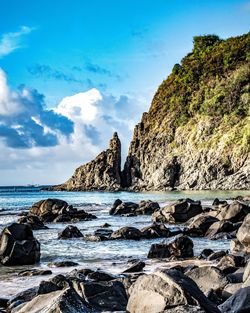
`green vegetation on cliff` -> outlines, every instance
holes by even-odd
[[[225,131],[229,133],[226,139],[227,144],[239,144],[244,149],[249,149],[250,145],[250,99],[249,95],[250,87],[250,33],[244,35],[224,40],[215,35],[199,36],[194,37],[194,44],[192,52],[182,59],[181,64],[174,65],[172,72],[162,83],[155,95],[148,115],[154,117],[154,127],[160,128],[163,132],[168,132],[173,133],[179,127],[189,124],[195,124],[194,121],[198,118],[207,117],[207,119],[213,119],[215,128],[219,128],[218,136],[214,136],[213,141],[217,142],[216,138],[219,140]],[[171,136],[170,141],[175,137]]]

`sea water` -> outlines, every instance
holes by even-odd
[[[231,199],[239,195],[249,195],[248,191],[192,191],[180,192],[176,191],[168,192],[159,192],[155,193],[149,192],[144,193],[124,192],[57,192],[43,191],[38,188],[8,188],[0,187],[0,232],[8,224],[18,220],[20,212],[27,211],[32,204],[40,200],[50,198],[56,198],[64,200],[76,207],[96,215],[97,219],[90,221],[84,221],[73,224],[80,229],[83,234],[91,234],[105,223],[110,223],[112,231],[125,226],[132,226],[140,229],[151,224],[151,216],[141,216],[143,215],[132,217],[110,216],[108,212],[113,202],[118,198],[124,201],[138,202],[142,200],[153,200],[159,202],[161,206],[172,202],[178,199],[190,197],[195,200],[201,200],[203,205],[211,205],[214,198],[225,199]],[[0,284],[1,296],[9,296],[27,288],[38,284],[43,279],[47,277],[22,277],[18,276],[19,272],[25,269],[36,268],[41,268],[46,269],[49,262],[70,260],[79,263],[81,267],[95,269],[99,268],[114,273],[118,273],[128,267],[128,261],[135,259],[145,260],[147,265],[146,270],[150,270],[154,264],[155,260],[147,260],[147,254],[152,243],[158,243],[164,239],[156,239],[135,241],[131,240],[121,240],[97,242],[92,242],[81,239],[57,240],[58,232],[65,228],[68,223],[58,223],[54,224],[47,224],[49,229],[34,231],[34,234],[41,244],[41,263],[34,266],[20,266],[6,267],[0,266]],[[229,248],[229,241],[225,240],[210,241],[204,238],[192,238],[194,242],[194,251],[197,256],[204,248],[210,248],[216,251]],[[52,268],[53,274],[61,273],[71,270],[71,268]],[[177,227],[174,225],[168,225],[168,227]]]

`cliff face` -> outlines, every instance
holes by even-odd
[[[123,171],[121,173],[121,145],[116,133],[110,143],[109,149],[98,155],[96,159],[78,168],[73,175],[66,183],[54,188],[61,190],[116,190],[120,189],[139,190],[203,189],[250,189],[250,33],[242,36],[223,40],[214,35],[194,37],[194,50],[182,59],[181,63],[174,66],[171,74],[160,85],[153,99],[149,112],[143,114],[141,122],[136,126]]]
[[[183,59],[180,65],[176,64],[168,78],[161,84],[153,99],[149,112],[144,114],[140,123],[135,127],[133,139],[131,143],[123,174],[124,180],[124,185],[134,190],[200,189],[250,189],[250,100],[249,96],[250,84],[250,34],[223,41],[216,36],[195,37],[193,51]]]
[[[77,168],[74,174],[68,181],[61,185],[55,186],[52,190],[69,190],[73,191],[96,190],[119,190],[121,186],[121,176],[120,178],[121,170],[121,144],[119,139],[117,133],[114,133],[113,137],[110,141],[108,149],[102,152],[92,161]]]

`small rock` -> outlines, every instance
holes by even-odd
[[[64,239],[75,238],[79,238],[83,237],[83,235],[79,229],[76,226],[70,225],[68,226],[62,231],[58,234],[58,239]]]

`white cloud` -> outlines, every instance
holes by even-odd
[[[35,29],[26,26],[22,26],[19,31],[15,32],[11,32],[3,34],[0,40],[0,58],[5,56],[22,47],[22,40],[24,36],[32,32]]]
[[[124,95],[118,97],[102,93],[98,89],[93,89],[63,98],[58,105],[51,110],[46,109],[44,97],[35,90],[27,88],[17,91],[11,90],[7,84],[6,75],[0,70],[0,168],[1,172],[0,185],[13,184],[25,184],[30,183],[55,184],[63,182],[71,176],[76,167],[91,160],[101,151],[107,147],[113,132],[117,131],[122,143],[123,160],[127,153],[129,143],[131,139],[134,126],[140,119],[142,112],[148,109],[144,105],[150,103],[146,100]]]

